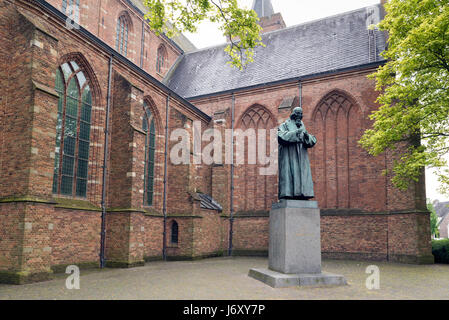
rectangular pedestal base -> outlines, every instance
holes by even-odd
[[[329,273],[307,274],[287,274],[281,273],[267,269],[251,269],[247,275],[262,282],[274,288],[280,288],[298,286],[339,286],[346,285],[347,282],[344,276]]]
[[[321,274],[320,211],[316,201],[289,200],[281,200],[280,202],[274,203],[270,212],[269,231],[269,269],[275,271],[286,274]]]

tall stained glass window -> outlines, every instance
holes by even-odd
[[[128,43],[128,38],[129,24],[127,19],[125,15],[121,15],[117,22],[116,37],[116,50],[125,57],[127,55]]]
[[[158,49],[157,53],[156,70],[159,73],[161,73],[163,69],[165,63],[166,55],[166,50],[164,46],[162,44]]]
[[[75,22],[79,23],[80,9],[79,11],[80,4],[80,0],[63,0],[62,3],[62,12],[73,19]]]
[[[90,142],[92,100],[91,90],[85,75],[75,61],[71,61],[62,65],[56,72],[56,81],[55,88],[59,96],[56,134],[55,157],[53,185],[53,193],[70,196],[87,197],[88,166]]]
[[[145,159],[144,192],[144,205],[153,206],[154,180],[155,154],[155,125],[153,116],[149,110],[147,103],[144,103],[145,110],[144,114],[142,127],[143,131],[147,133],[146,135],[145,148]]]

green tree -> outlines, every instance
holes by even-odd
[[[149,10],[145,17],[148,21],[151,29],[158,34],[164,33],[170,37],[174,36],[177,32],[196,32],[198,26],[201,21],[208,20],[219,25],[219,28],[225,37],[230,40],[230,44],[224,49],[230,57],[229,64],[241,70],[249,63],[253,62],[254,50],[257,46],[263,46],[260,34],[261,28],[258,24],[259,19],[255,11],[242,8],[240,8],[236,0],[144,0],[143,3]]]
[[[387,150],[391,150],[396,159],[393,165],[392,173],[394,186],[405,190],[412,181],[418,181],[424,167],[437,168],[442,193],[449,193],[449,171],[444,168],[447,164],[443,156],[449,152],[448,140],[449,136],[449,0],[390,0],[385,6],[387,14],[385,19],[377,26],[388,34],[388,49],[382,53],[388,62],[370,77],[376,79],[376,89],[381,92],[378,100],[380,108],[370,116],[374,123],[372,129],[367,130],[361,140],[362,145],[371,155],[378,155]]]
[[[438,217],[434,208],[433,204],[428,199],[427,202],[427,208],[430,213],[430,220],[431,236],[434,237],[439,238],[439,228]]]

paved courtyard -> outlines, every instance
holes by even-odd
[[[255,299],[295,299],[299,300],[310,299],[449,299],[449,265],[427,265],[423,266],[402,264],[328,260],[323,261],[323,271],[342,274],[348,279],[348,287],[291,288],[274,289],[247,276],[248,270],[254,267],[262,268],[267,266],[267,258],[240,258],[219,258],[188,262],[157,262],[147,263],[144,267],[128,269],[81,270],[80,290],[67,290],[65,284],[67,275],[58,273],[52,281],[19,286],[11,285],[0,285],[0,299],[169,299],[224,299],[250,300]],[[366,267],[375,264],[380,268],[380,290],[367,290],[365,283],[369,274],[365,273]]]

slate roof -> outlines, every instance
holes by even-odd
[[[261,38],[267,47],[257,47],[255,55],[255,62],[249,65],[244,71],[240,71],[227,65],[228,57],[223,50],[226,44],[192,52],[185,54],[169,75],[164,81],[173,91],[186,98],[190,98],[250,86],[357,66],[381,60],[380,54],[385,48],[385,34],[376,30],[370,32],[375,35],[370,38],[367,26],[378,22],[380,18],[380,4],[356,10],[318,20],[263,34]]]
[[[216,210],[220,212],[222,211],[222,206],[217,202],[210,196],[206,194],[201,193],[197,193],[198,198],[199,196],[200,202],[200,207],[206,209],[212,210]]]
[[[444,219],[447,214],[449,214],[449,202],[442,202],[436,201],[438,202],[434,202],[434,208],[437,215],[439,217],[443,219]]]

